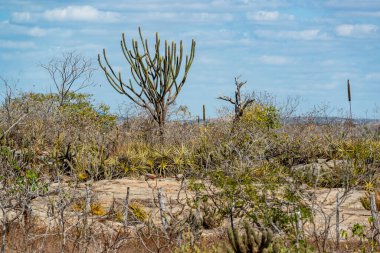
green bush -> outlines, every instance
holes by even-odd
[[[252,105],[245,109],[244,113],[240,120],[243,124],[247,125],[251,125],[255,126],[259,128],[268,129],[274,129],[280,127],[280,116],[278,111],[276,107],[272,105],[257,104],[257,103]]]

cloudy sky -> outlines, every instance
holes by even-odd
[[[375,106],[380,104],[380,1],[376,0],[183,0],[94,0],[90,1],[16,0],[0,0],[0,75],[6,79],[18,81],[18,87],[25,91],[48,92],[51,82],[48,75],[40,65],[68,50],[75,50],[92,59],[97,67],[96,56],[103,48],[107,49],[109,60],[127,76],[129,72],[120,48],[121,32],[125,33],[128,41],[137,36],[137,28],[141,26],[144,35],[153,44],[155,32],[159,33],[162,40],[184,41],[185,53],[189,51],[191,39],[195,39],[197,44],[195,60],[182,93],[178,99],[178,104],[187,105],[195,116],[200,113],[202,104],[206,105],[209,112],[215,115],[217,108],[225,104],[215,98],[221,95],[232,95],[234,76],[241,76],[241,80],[247,80],[247,91],[268,91],[281,101],[290,96],[301,96],[300,111],[310,110],[314,105],[327,105],[347,111],[346,83],[349,78],[353,92],[353,112],[356,117],[373,117]],[[99,86],[85,91],[92,93],[97,101],[105,102],[115,109],[127,98],[113,91],[99,69],[94,78]]]

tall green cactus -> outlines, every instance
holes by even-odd
[[[139,27],[139,34],[142,50],[140,50],[138,41],[132,38],[132,50],[127,47],[124,32],[122,35],[121,46],[123,54],[129,64],[132,78],[127,82],[124,81],[120,72],[116,73],[111,66],[106,56],[106,50],[103,48],[103,57],[105,64],[102,63],[100,53],[98,56],[98,62],[111,86],[119,93],[125,95],[135,103],[148,111],[160,128],[160,133],[163,134],[164,127],[169,106],[174,103],[187,78],[188,73],[193,61],[195,52],[195,41],[192,40],[190,55],[186,55],[185,65],[182,78],[179,78],[183,59],[183,48],[181,40],[178,53],[175,41],[170,44],[165,40],[164,51],[164,55],[161,55],[160,38],[156,32],[156,42],[154,48],[154,55],[150,53],[147,39],[144,40]]]
[[[244,233],[240,235],[237,228],[231,229],[231,227],[228,231],[228,236],[230,244],[232,249],[228,249],[230,253],[254,253],[258,252],[259,253],[272,252],[274,253],[279,252],[278,245],[273,242],[273,233],[269,228],[261,232],[256,232],[250,225],[246,223],[244,229]]]

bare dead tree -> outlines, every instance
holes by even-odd
[[[5,129],[0,133],[0,140],[1,140],[16,126],[27,116],[27,111],[24,110],[23,114],[20,115],[20,111],[19,113],[12,105],[15,98],[16,83],[11,84],[8,80],[0,76],[0,80],[2,83],[3,92],[0,95],[2,98],[1,105],[1,109],[4,113],[6,115],[0,115],[0,122],[2,123],[6,123]]]
[[[91,60],[87,59],[83,56],[75,51],[67,51],[69,52],[64,52],[60,58],[54,58],[49,61],[49,63],[41,65],[49,74],[54,84],[56,90],[59,97],[59,104],[60,106],[64,105],[67,100],[68,96],[70,92],[76,92],[86,87],[93,86],[94,84],[93,78],[93,73],[95,69],[92,66]]]
[[[6,121],[8,125],[10,125],[12,121],[12,107],[11,109],[12,101],[15,96],[15,92],[16,84],[10,84],[10,82],[6,79],[4,77],[0,76],[0,79],[2,83],[3,88],[2,86],[3,91],[0,95],[2,98],[1,106],[3,110],[4,110],[6,114],[6,118],[5,121]]]
[[[235,120],[237,120],[241,117],[243,116],[244,111],[248,106],[254,102],[254,99],[248,97],[244,98],[242,98],[241,92],[241,88],[248,82],[246,81],[243,82],[239,80],[239,77],[235,77],[235,87],[236,85],[235,95],[234,99],[230,97],[225,96],[221,96],[217,98],[228,102],[229,102],[234,105],[235,116]]]

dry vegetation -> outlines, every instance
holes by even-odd
[[[219,251],[250,252],[247,246],[237,246],[252,236],[243,236],[237,243],[227,237],[227,227],[239,238],[239,229],[247,223],[255,233],[273,232],[273,238],[267,250],[280,252],[295,251],[333,251],[337,247],[335,195],[339,189],[338,206],[352,194],[359,191],[366,192],[358,204],[370,209],[370,192],[378,193],[378,175],[380,150],[379,133],[375,125],[361,125],[335,121],[319,123],[320,118],[281,119],[278,109],[256,99],[239,121],[228,118],[221,118],[199,124],[195,120],[181,121],[174,118],[167,123],[164,138],[157,137],[156,124],[138,113],[119,123],[104,105],[94,106],[89,96],[72,93],[67,104],[59,107],[59,98],[52,94],[23,93],[10,98],[1,109],[1,204],[2,244],[5,251],[28,252],[84,252],[124,252],[207,251]],[[342,225],[338,230],[341,250],[365,247],[368,251],[377,249],[378,241],[377,212],[369,219],[364,217],[351,227]],[[137,191],[133,188],[126,213],[126,186],[119,190],[117,196],[100,199],[101,193],[95,186],[106,181],[117,185],[117,178],[140,178],[148,173],[158,176],[160,181],[151,180],[141,186],[147,188],[144,201],[138,202]],[[165,179],[177,177],[179,181],[173,186],[160,185]],[[345,223],[342,214],[338,222]],[[254,252],[259,251],[259,246],[255,246]],[[324,190],[326,197],[321,197]]]
[[[244,83],[236,79],[236,98],[221,97],[235,106],[235,114],[224,110],[224,116],[200,123],[183,107],[165,105],[165,119],[155,119],[143,108],[128,109],[128,117],[119,117],[111,113],[106,105],[94,105],[90,95],[74,92],[70,86],[67,90],[57,82],[57,93],[44,94],[16,92],[4,79],[4,99],[0,111],[0,196],[1,252],[271,252],[375,252],[379,250],[380,228],[377,210],[380,206],[379,170],[380,166],[380,125],[332,120],[319,111],[300,118],[292,117],[293,105],[278,107],[266,96],[244,96],[239,92]],[[355,223],[346,223],[350,209],[363,212],[356,215]]]

